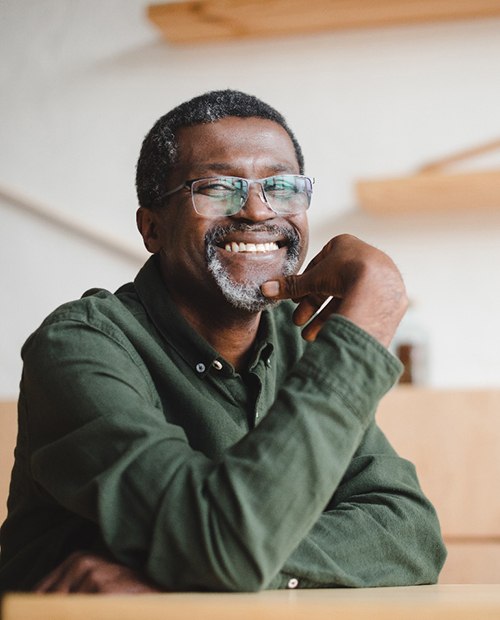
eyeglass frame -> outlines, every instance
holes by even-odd
[[[166,198],[184,189],[190,190],[191,200],[193,208],[198,215],[207,216],[207,213],[201,213],[196,209],[194,197],[193,184],[199,181],[208,181],[214,179],[235,179],[247,182],[248,186],[247,194],[239,209],[233,213],[226,215],[229,217],[237,214],[243,209],[249,198],[251,184],[256,183],[260,185],[263,196],[265,200],[264,204],[266,204],[272,211],[278,215],[284,215],[272,208],[264,188],[263,183],[269,179],[282,176],[290,176],[296,178],[307,179],[310,183],[311,187],[311,191],[308,195],[308,202],[304,212],[309,208],[312,194],[312,187],[315,182],[315,178],[300,174],[285,173],[271,175],[260,179],[249,179],[244,177],[240,177],[228,175],[222,175],[210,177],[203,177],[184,181],[182,184],[162,195],[162,199]],[[295,213],[291,212],[285,215],[292,215]],[[303,211],[297,211],[298,214]]]

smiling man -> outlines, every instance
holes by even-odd
[[[305,175],[301,147],[280,114],[256,98],[236,91],[214,91],[183,104],[161,118],[146,136],[137,167],[138,227],[152,256],[134,280],[114,293],[95,289],[54,311],[23,347],[24,368],[19,401],[19,435],[7,519],[1,530],[1,590],[136,592],[163,590],[255,591],[264,588],[386,586],[431,583],[437,580],[445,555],[435,512],[420,490],[413,466],[395,453],[373,420],[377,403],[398,378],[401,364],[386,350],[407,306],[405,289],[397,268],[385,254],[349,235],[334,237],[299,276],[308,246],[307,212],[314,182]]]

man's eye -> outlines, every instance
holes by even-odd
[[[267,182],[265,188],[265,192],[278,193],[294,193],[301,190],[297,186],[297,184],[294,179],[290,179],[277,177],[274,177]]]
[[[196,192],[212,196],[217,196],[226,195],[234,192],[235,188],[233,184],[226,182],[222,180],[215,180],[196,185]]]

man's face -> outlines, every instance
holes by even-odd
[[[156,214],[157,230],[164,276],[172,294],[184,303],[198,304],[211,300],[229,302],[232,306],[255,312],[270,303],[260,292],[260,285],[267,280],[297,272],[304,260],[307,251],[308,231],[306,213],[302,212],[292,216],[278,216],[261,199],[261,190],[259,184],[252,184],[247,201],[243,209],[232,216],[210,217],[199,215],[192,207],[190,191],[182,190],[169,197],[165,206]],[[182,128],[178,131],[179,162],[169,180],[169,190],[188,180],[222,175],[258,179],[280,173],[299,174],[299,168],[293,145],[286,131],[277,123],[263,119],[228,117],[217,122]],[[240,251],[233,251],[236,243]]]

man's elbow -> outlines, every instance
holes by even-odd
[[[427,552],[422,563],[421,578],[420,584],[432,584],[437,583],[438,579],[447,557],[447,551],[444,543],[441,537],[427,545]]]

